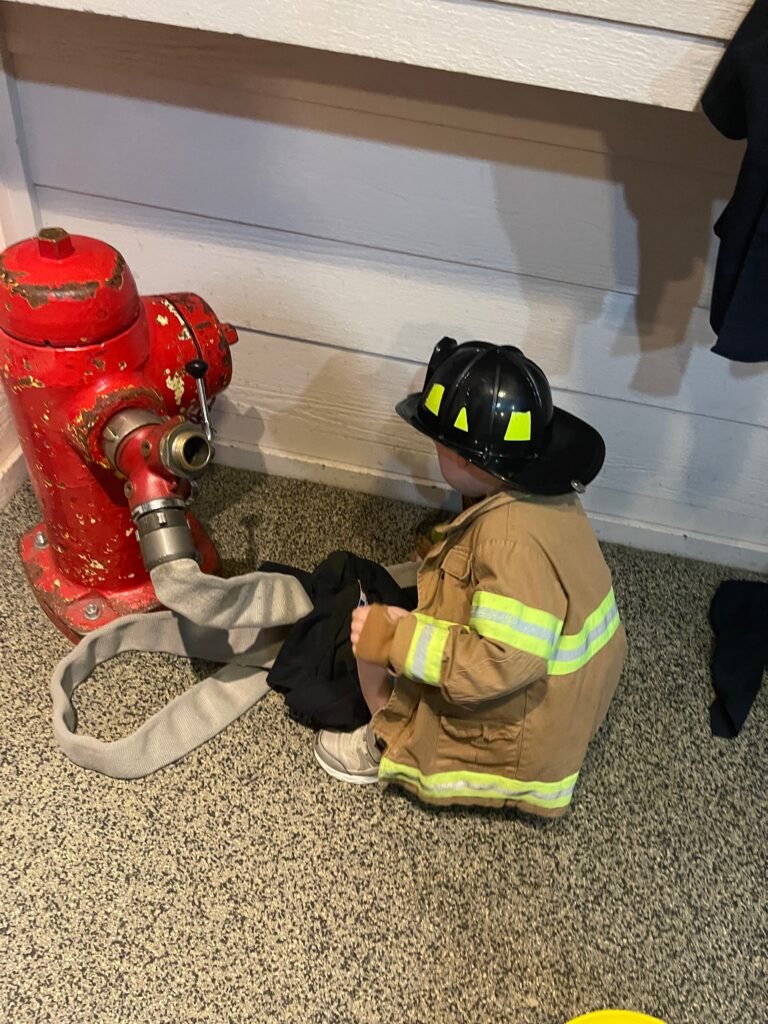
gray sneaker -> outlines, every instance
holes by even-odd
[[[326,729],[319,732],[315,738],[314,747],[315,758],[324,770],[335,779],[355,784],[377,783],[379,763],[381,758],[370,724],[362,726],[351,732],[342,732]]]

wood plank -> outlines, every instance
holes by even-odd
[[[279,338],[246,335],[235,352],[236,385],[216,403],[215,422],[221,442],[364,469],[399,477],[411,477],[432,487],[439,477],[430,442],[398,420],[393,411],[394,403],[417,384],[421,375],[413,365]],[[595,424],[607,438],[608,456],[603,474],[588,491],[587,508],[625,522],[718,537],[745,544],[764,545],[766,541],[764,510],[768,499],[768,429],[730,423],[588,395],[561,394],[555,390],[556,401]]]
[[[455,494],[438,485],[434,487],[403,477],[368,472],[357,467],[299,456],[287,455],[240,441],[235,445],[218,438],[216,449],[216,461],[227,466],[297,479],[304,479],[331,486],[442,508],[448,518],[458,512],[458,500]],[[591,509],[590,519],[600,540],[703,561],[710,561],[740,570],[768,572],[768,545],[754,541],[744,542],[695,532],[689,529],[661,527],[612,516]]]
[[[291,107],[304,124],[237,117],[24,81],[19,89],[35,183],[363,245],[617,291],[651,291],[644,279],[703,305],[708,301],[715,247],[711,226],[734,186],[732,176],[610,156],[301,104],[283,104],[280,112],[287,120]],[[324,109],[329,118],[314,116]]]
[[[735,173],[739,148],[721,138],[701,116],[602,98],[502,82],[221,34],[23,5],[5,7],[7,41],[19,74],[31,80],[197,107],[243,117],[257,116],[281,120],[281,99],[358,111],[392,118],[611,154]],[[272,100],[254,108],[253,93]]]
[[[107,239],[124,253],[144,292],[185,289],[201,292],[223,317],[257,331],[309,340],[338,348],[427,363],[434,342],[446,332],[461,339],[480,337],[519,345],[543,366],[554,384],[561,388],[768,427],[768,366],[740,367],[710,354],[713,338],[705,312],[679,301],[673,285],[654,299],[596,290],[325,242],[285,233],[261,230],[42,189],[39,193],[46,224],[62,223],[71,230]]]
[[[751,5],[751,0],[495,0],[495,2],[544,10],[558,11],[562,13],[662,29],[687,34],[694,34],[726,41],[730,39]]]
[[[723,48],[714,40],[546,11],[466,0],[371,0],[363,6],[356,0],[336,0],[332,5],[311,0],[283,0],[252,5],[245,0],[217,6],[195,0],[45,0],[48,6],[226,33],[440,69],[687,110],[693,110]]]

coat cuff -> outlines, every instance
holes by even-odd
[[[386,667],[390,667],[392,663],[392,648],[398,626],[403,619],[393,620],[387,612],[386,605],[372,605],[368,614],[356,648],[355,654],[358,659],[374,663]],[[408,619],[413,618],[409,614]]]
[[[390,649],[390,666],[394,674],[400,676],[404,674],[406,663],[415,633],[417,622],[416,616],[412,613],[407,616],[400,617],[396,622],[394,635]]]

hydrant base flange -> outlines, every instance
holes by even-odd
[[[85,634],[122,616],[158,610],[163,607],[158,600],[148,574],[137,580],[135,586],[111,587],[87,587],[66,577],[56,563],[54,550],[45,541],[45,523],[41,522],[22,536],[19,542],[20,556],[31,587],[42,609],[55,625],[73,642],[78,642]],[[213,573],[219,570],[219,559],[213,543],[200,523],[192,515],[188,515],[191,532],[201,559],[200,566],[204,573]]]

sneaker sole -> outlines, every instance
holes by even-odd
[[[372,776],[354,775],[335,768],[327,764],[320,756],[316,748],[312,749],[317,762],[325,772],[338,781],[359,785],[375,784],[378,783],[378,776]]]

